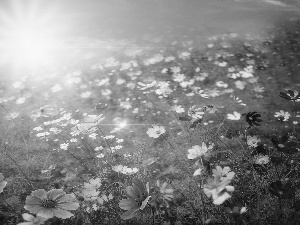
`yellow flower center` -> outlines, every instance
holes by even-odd
[[[58,205],[57,204],[54,200],[49,199],[45,199],[41,201],[43,202],[41,203],[43,207],[48,208],[54,208]]]

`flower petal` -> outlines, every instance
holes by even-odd
[[[75,210],[79,207],[79,203],[75,202],[65,202],[63,203],[58,203],[57,207],[61,209],[68,210]]]
[[[32,215],[28,213],[23,213],[22,216],[24,220],[28,221],[32,221],[35,217]]]
[[[62,189],[54,189],[50,190],[48,193],[47,191],[47,195],[48,199],[55,200],[60,197],[66,194]]]
[[[221,196],[217,196],[219,197],[213,201],[214,204],[219,205],[221,204],[229,198],[232,196],[230,195],[226,192],[224,192]]]
[[[132,209],[131,209],[121,215],[121,219],[126,220],[130,219],[136,216],[138,212],[139,208],[134,208]]]
[[[46,199],[47,195],[46,194],[47,192],[43,189],[39,189],[34,191],[30,194],[33,196],[35,196],[39,198],[40,199]]]
[[[54,211],[55,216],[62,219],[66,219],[71,217],[75,215],[74,214],[66,210],[60,209],[56,209],[52,210]]]
[[[133,208],[137,208],[138,206],[136,202],[132,199],[131,198],[129,199],[123,199],[119,202],[119,206],[120,208],[125,210],[129,210]]]
[[[38,216],[46,218],[52,218],[56,215],[54,215],[54,210],[52,209],[46,208],[42,208],[41,206],[40,210],[35,214]]]
[[[73,194],[65,194],[58,199],[57,200],[58,203],[68,202],[72,202],[76,201],[76,196]]]

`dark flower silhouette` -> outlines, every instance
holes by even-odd
[[[246,119],[246,122],[251,126],[255,126],[253,125],[260,126],[260,124],[258,123],[262,122],[262,120],[258,118],[262,116],[261,115],[254,111],[255,112],[250,112],[246,114],[242,114],[245,115]]]
[[[279,94],[280,97],[285,99],[288,100],[293,101],[300,100],[300,93],[296,92],[298,91],[292,90],[288,90],[287,93],[280,92],[280,96]]]

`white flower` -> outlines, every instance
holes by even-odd
[[[67,150],[69,145],[69,143],[62,143],[64,144],[60,144],[60,149],[65,150]]]
[[[97,133],[93,133],[89,135],[90,138],[94,140],[95,140],[97,135],[99,135]]]
[[[240,120],[241,116],[241,114],[235,111],[234,110],[233,114],[227,114],[227,119],[232,120]]]
[[[81,99],[82,98],[89,98],[90,97],[92,93],[89,91],[87,91],[80,94]]]
[[[217,166],[215,167],[217,168],[212,170],[214,178],[216,176],[220,176],[220,179],[221,181],[226,178],[227,179],[232,180],[235,175],[235,172],[231,171],[230,172],[230,167],[226,166],[222,169],[222,167],[221,166]]]
[[[243,90],[245,88],[246,84],[246,82],[242,81],[237,81],[235,82],[236,88],[237,88],[241,90]]]
[[[165,127],[156,125],[154,125],[151,129],[150,127],[146,133],[150,136],[149,137],[157,138],[162,134],[166,132]]]
[[[255,135],[253,136],[247,136],[247,144],[251,147],[255,148],[259,145],[256,144],[262,140],[260,139]]]
[[[194,159],[206,154],[207,152],[213,148],[214,144],[212,144],[207,147],[207,146],[203,141],[202,146],[197,145],[192,147],[192,148],[188,150],[189,153],[187,157],[190,159]]]
[[[71,140],[70,138],[70,142],[74,143],[78,141],[76,138],[72,138]]]
[[[255,157],[255,162],[253,163],[262,165],[264,164],[268,164],[270,160],[269,156],[260,154]]]
[[[185,109],[180,105],[176,105],[171,108],[177,113],[181,113],[185,112]]]
[[[27,213],[23,213],[22,216],[25,221],[29,221],[27,222],[23,222],[16,224],[19,225],[40,225],[44,224],[44,223],[48,218],[39,217],[39,216],[36,217],[32,215]]]
[[[276,112],[274,116],[276,117],[280,117],[278,118],[282,117],[285,119],[282,121],[288,121],[289,117],[290,119],[290,114],[287,112],[282,111],[284,110],[280,110],[280,112]]]

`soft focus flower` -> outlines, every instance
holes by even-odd
[[[232,196],[227,193],[234,191],[234,187],[229,185],[228,185],[231,181],[230,179],[226,178],[221,181],[221,177],[218,175],[217,174],[214,178],[214,179],[209,178],[207,184],[204,185],[204,193],[205,193],[207,197],[212,197],[214,201],[213,202],[214,204],[219,205],[221,204],[229,198]]]
[[[274,117],[283,118],[283,121],[288,121],[288,120],[290,117],[290,113],[289,112],[285,112],[282,110],[279,111],[281,112],[276,112],[274,116]]]
[[[241,114],[235,111],[234,110],[233,114],[227,114],[227,119],[232,120],[240,120],[241,116]]]
[[[3,190],[7,184],[7,181],[4,180],[4,177],[2,173],[0,173],[0,193],[4,192],[3,191]]]
[[[74,194],[67,194],[61,189],[53,189],[47,192],[43,189],[39,189],[32,192],[31,196],[27,196],[24,208],[32,213],[36,214],[38,216],[46,218],[50,218],[57,217],[63,219],[69,218],[74,215],[68,210],[75,210],[80,206],[76,201],[75,203],[76,198]]]
[[[64,144],[60,144],[60,149],[65,150],[67,150],[69,145],[69,143],[62,143]]]
[[[149,128],[147,132],[146,132],[149,136],[150,137],[157,138],[162,134],[166,132],[165,127],[156,125],[154,125],[153,128]]]
[[[23,219],[29,222],[23,222],[16,224],[19,225],[40,225],[44,224],[44,222],[48,219],[46,218],[40,217],[38,216],[36,217],[30,214],[26,213],[25,213],[23,214],[22,215]]]
[[[255,148],[259,145],[256,144],[258,143],[262,140],[255,135],[253,136],[247,136],[247,144],[251,147]]]
[[[167,182],[161,183],[158,179],[156,183],[156,184],[161,197],[168,201],[171,201],[174,197],[173,193],[175,191],[171,188],[167,188],[168,184]]]
[[[232,180],[235,175],[235,172],[231,171],[230,172],[230,167],[225,166],[222,170],[222,167],[221,166],[217,166],[215,167],[217,168],[212,170],[214,178],[216,176],[220,176],[220,178],[222,181],[225,177],[226,178],[230,180]]]
[[[255,156],[255,162],[253,163],[263,165],[265,164],[268,164],[270,160],[269,156],[261,154]]]
[[[207,152],[213,148],[214,144],[212,144],[208,146],[203,141],[202,146],[197,145],[192,147],[192,148],[188,150],[189,153],[187,157],[190,159],[194,159],[206,154]]]
[[[287,100],[293,101],[297,101],[300,100],[300,93],[297,92],[299,91],[292,90],[288,90],[287,93],[280,92],[280,95],[279,96]]]
[[[119,206],[122,210],[123,209],[127,211],[120,216],[124,220],[130,219],[136,216],[139,211],[144,209],[149,201],[151,197],[150,195],[149,197],[149,182],[145,185],[143,184],[141,180],[137,178],[133,178],[133,185],[131,186],[127,186],[125,190],[125,193],[127,197],[127,199],[123,199],[119,202]]]

